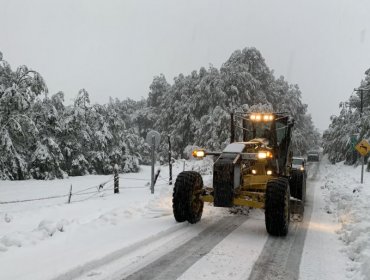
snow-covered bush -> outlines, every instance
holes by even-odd
[[[43,143],[39,142],[38,141],[36,149],[31,157],[30,166],[30,172],[33,178],[38,179],[47,179],[62,178],[66,176],[65,172],[60,168],[60,162],[64,159],[60,149],[56,142],[52,138],[48,138],[43,141]]]

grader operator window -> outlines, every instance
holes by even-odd
[[[279,147],[286,142],[287,131],[288,127],[288,118],[280,114],[276,115],[270,114],[262,114],[256,113],[250,115],[248,120],[244,118],[243,124],[244,134],[243,141],[249,141],[253,139],[259,138],[263,138],[269,140],[269,146],[274,147]]]
[[[274,141],[275,136],[273,132],[274,132],[274,128],[275,116],[272,114],[257,113],[253,113],[249,115],[249,119],[244,119],[243,124],[244,129],[246,129],[247,133],[245,131],[245,136],[247,136],[245,140],[250,140],[258,138],[263,138],[269,140],[269,141],[271,145]]]
[[[264,138],[271,139],[271,122],[263,122],[258,123],[253,123],[253,138]]]
[[[273,124],[272,120],[267,122],[248,122],[246,128],[248,132],[247,135],[247,141],[258,138],[263,138],[268,140],[272,143],[274,137],[273,132]]]

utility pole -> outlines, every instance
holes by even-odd
[[[356,89],[355,87],[354,91],[356,92],[360,92],[360,117],[362,117],[363,109],[363,95],[364,91],[370,91],[370,88],[358,88]]]
[[[361,99],[360,104],[360,118],[362,117],[363,109],[363,94],[364,90],[362,89],[358,90],[360,91],[360,101]]]

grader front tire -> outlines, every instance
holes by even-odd
[[[268,233],[274,236],[286,236],[288,232],[289,228],[290,218],[290,197],[289,182],[284,178],[280,178],[278,179],[274,179],[267,182],[266,190],[265,205],[265,219],[266,229]]]
[[[203,210],[204,202],[200,199],[201,191],[203,188],[203,181],[201,176],[199,173],[192,171],[184,171],[179,174],[176,180],[173,193],[173,212],[176,222],[182,222],[187,221],[192,224],[197,223],[201,218]]]

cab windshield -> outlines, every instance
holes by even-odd
[[[248,140],[249,140],[256,138],[262,138],[271,139],[272,136],[271,129],[272,122],[252,122],[248,124]]]

